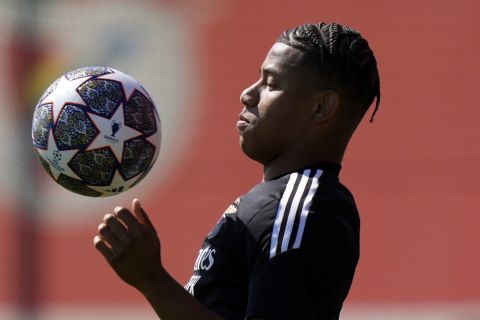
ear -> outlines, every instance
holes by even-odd
[[[327,120],[332,116],[338,108],[340,104],[340,97],[337,91],[333,90],[325,90],[318,94],[317,103],[316,107],[314,111],[314,120],[319,122]]]

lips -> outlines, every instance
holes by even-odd
[[[241,132],[247,128],[250,124],[251,122],[245,114],[243,111],[239,116],[239,119],[236,124],[238,131]]]
[[[242,122],[250,123],[250,121],[242,112],[239,116],[239,121],[244,121]]]
[[[243,120],[239,120],[238,122],[237,120],[236,126],[239,131],[242,131],[248,127],[249,123]]]

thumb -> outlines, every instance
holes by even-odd
[[[139,200],[135,198],[134,200],[133,198],[132,205],[133,213],[138,220],[144,225],[155,230],[155,229],[148,216],[142,207]]]

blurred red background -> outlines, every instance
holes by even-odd
[[[480,2],[471,0],[449,1],[285,1],[250,1],[230,0],[225,2],[207,1],[204,6],[188,1],[160,1],[153,6],[157,10],[176,10],[191,22],[191,53],[199,64],[192,73],[200,85],[191,108],[196,110],[181,158],[152,193],[140,194],[134,188],[117,204],[127,206],[131,198],[139,196],[157,228],[162,241],[162,254],[166,267],[174,277],[183,283],[189,278],[194,260],[202,240],[231,201],[262,179],[261,167],[244,156],[239,149],[235,123],[242,108],[238,98],[241,91],[258,77],[259,66],[271,45],[283,30],[307,22],[334,21],[356,27],[368,40],[377,57],[382,85],[382,102],[374,123],[362,123],[351,143],[344,160],[341,178],[355,195],[362,219],[361,257],[347,304],[438,303],[480,303],[479,204],[480,178],[480,137],[478,130],[479,75],[480,70],[478,32]],[[119,280],[92,246],[92,238],[104,212],[98,211],[76,224],[58,224],[40,221],[37,226],[38,265],[33,266],[39,277],[34,299],[41,305],[146,305],[141,296]],[[21,276],[15,263],[19,248],[15,242],[19,216],[14,212],[23,206],[5,191],[0,208],[0,261],[0,304],[11,307],[18,303],[17,277]],[[196,17],[193,12],[207,13],[203,19]],[[212,8],[218,9],[214,16],[207,15]],[[53,184],[40,172],[45,184]],[[185,125],[179,121],[172,126]],[[162,97],[155,102],[162,105]]]

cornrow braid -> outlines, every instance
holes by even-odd
[[[329,27],[329,53],[332,54],[333,54],[338,37],[338,25],[336,24],[330,24]]]
[[[281,42],[305,52],[314,66],[322,76],[326,76],[330,80],[347,89],[352,95],[354,99],[360,101],[362,116],[368,109],[375,98],[376,101],[375,107],[370,119],[371,123],[378,110],[380,101],[380,81],[375,57],[367,42],[358,31],[347,26],[334,23],[329,24],[321,22],[317,24],[306,24],[286,31],[278,38],[277,42]]]

